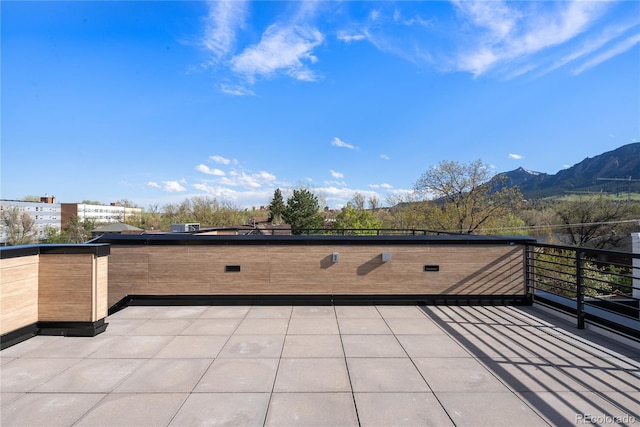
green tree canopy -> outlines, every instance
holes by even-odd
[[[373,230],[381,228],[381,221],[375,217],[373,213],[364,209],[358,209],[350,202],[345,206],[337,216],[334,224],[334,228],[339,229],[348,229],[353,230],[352,234],[375,234],[375,231],[357,231],[360,230]]]
[[[287,205],[283,215],[285,222],[291,225],[292,234],[300,234],[303,229],[318,229],[323,228],[324,223],[324,219],[319,206],[318,198],[310,191],[306,189],[293,190],[292,196],[287,199]]]
[[[482,227],[496,227],[502,218],[506,217],[516,209],[522,200],[522,196],[518,188],[503,186],[498,189],[495,182],[490,182],[492,175],[488,166],[477,160],[467,164],[462,164],[455,161],[443,161],[423,173],[414,186],[416,192],[426,198],[431,199],[435,202],[429,204],[430,209],[428,213],[431,223],[437,229],[462,233],[475,233]]]
[[[5,237],[5,241],[7,245],[21,245],[35,242],[37,239],[37,228],[34,218],[27,212],[16,206],[10,206],[2,208],[1,219],[2,230]]]
[[[282,222],[284,213],[286,208],[282,194],[281,190],[278,187],[274,192],[273,197],[268,207],[269,211],[269,216],[268,221],[277,224]]]

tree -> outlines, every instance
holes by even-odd
[[[578,198],[577,200],[563,202],[556,206],[555,210],[560,222],[564,225],[560,238],[564,243],[577,246],[587,246],[601,249],[607,247],[617,247],[630,233],[630,224],[624,221],[633,219],[630,203],[608,199],[603,195],[597,195]]]
[[[8,245],[19,245],[32,243],[37,240],[37,228],[34,218],[27,212],[16,206],[4,206],[1,214],[2,230],[5,237],[5,243]]]
[[[89,218],[85,218],[81,220],[78,216],[73,216],[69,221],[62,233],[68,243],[83,243],[87,241],[91,238],[91,231],[96,228],[96,220]]]
[[[306,189],[300,189],[298,190],[293,190],[292,196],[288,198],[286,208],[283,213],[283,218],[287,224],[291,224],[292,234],[301,234],[303,229],[319,229],[323,227],[324,219],[320,210],[318,199],[312,192]]]
[[[426,199],[432,198],[435,203],[427,205],[433,208],[428,213],[431,222],[435,227],[444,231],[452,231],[460,233],[474,233],[481,227],[494,227],[496,221],[514,211],[522,200],[522,195],[517,187],[507,187],[495,182],[490,182],[492,177],[488,165],[483,164],[479,159],[468,164],[463,164],[453,161],[444,161],[424,172],[414,185],[415,191]]]
[[[349,201],[337,216],[333,227],[337,229],[346,229],[353,230],[352,234],[375,234],[375,231],[356,231],[359,230],[373,230],[381,228],[381,221],[376,218],[373,213],[364,209],[358,209]]]
[[[273,197],[268,207],[269,211],[269,216],[268,221],[272,223],[278,224],[283,221],[283,215],[286,208],[282,194],[281,190],[278,187],[274,192]]]

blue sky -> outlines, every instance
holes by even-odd
[[[423,171],[445,159],[467,163],[480,158],[497,173],[522,168],[553,174],[584,159],[640,140],[640,1],[512,2],[497,1],[398,1],[246,2],[144,1],[2,2],[1,195],[5,200],[52,193],[61,202],[130,200],[143,207],[175,203],[196,195],[213,197],[239,207],[268,205],[275,189],[311,188],[331,207],[341,207],[357,192],[381,200],[408,194]]]

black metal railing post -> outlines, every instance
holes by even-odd
[[[527,297],[533,300],[534,294],[534,274],[533,270],[534,260],[533,258],[534,250],[533,246],[529,245],[525,245],[524,267],[525,271],[525,292]]]
[[[584,299],[585,295],[584,282],[584,252],[577,249],[576,254],[576,305],[577,327],[580,329],[585,329],[585,324]]]

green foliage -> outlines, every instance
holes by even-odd
[[[483,164],[479,159],[469,164],[463,164],[453,161],[443,161],[428,170],[419,178],[414,187],[417,193],[428,199],[435,201],[424,206],[429,209],[426,214],[430,224],[428,228],[461,233],[475,233],[481,228],[497,228],[500,219],[515,211],[522,200],[522,195],[517,188],[504,186],[498,189],[498,183],[490,182],[492,176],[488,165]]]
[[[300,234],[303,229],[319,229],[323,228],[324,222],[324,218],[320,210],[318,199],[311,191],[304,189],[293,190],[292,196],[288,198],[286,208],[282,215],[286,223],[291,224],[292,234]]]
[[[373,234],[377,233],[374,231],[364,231],[367,230],[381,229],[381,221],[375,217],[373,213],[364,209],[358,209],[350,202],[348,202],[346,207],[343,208],[336,218],[336,220],[333,226],[336,229],[351,229],[352,234],[358,235]]]
[[[285,211],[286,207],[284,201],[281,190],[278,187],[274,192],[273,197],[268,207],[269,211],[269,216],[268,221],[277,224],[282,223],[283,219],[283,215]]]
[[[214,198],[204,197],[194,197],[190,199],[185,199],[181,204],[168,204],[163,207],[163,213],[158,220],[157,215],[146,217],[148,222],[158,225],[152,225],[155,229],[170,230],[171,224],[182,223],[200,223],[202,227],[214,227],[231,226],[243,224],[247,222],[249,214],[230,204],[225,202],[221,202]]]
[[[576,283],[577,269],[576,252],[571,250],[556,250],[550,249],[537,254],[535,259],[536,283],[537,289],[572,298],[576,298]],[[607,268],[599,268],[593,260],[584,260],[583,264],[585,297],[602,297],[610,294],[615,290],[630,289],[631,283],[628,275],[622,274],[621,270],[614,266]]]
[[[19,245],[33,243],[37,241],[37,230],[34,218],[27,212],[16,206],[4,207],[1,213],[1,222],[2,230],[5,236],[5,243],[8,245]]]
[[[555,208],[559,223],[565,225],[561,231],[564,239],[563,243],[578,246],[585,246],[597,248],[616,247],[631,231],[632,223],[620,222],[627,219],[632,220],[632,204],[624,202],[611,200],[601,195],[583,197],[570,201],[559,203]]]
[[[73,216],[62,232],[62,238],[67,243],[83,243],[91,239],[91,231],[97,227],[97,222],[93,219],[87,218],[81,219],[77,216]]]

